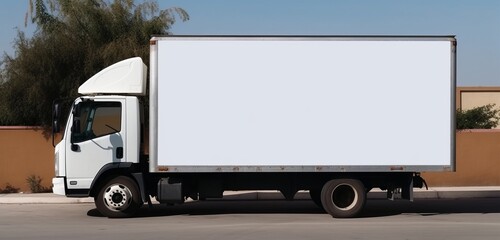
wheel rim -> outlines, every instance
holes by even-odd
[[[113,211],[121,211],[128,208],[130,206],[132,199],[132,195],[130,189],[125,186],[126,185],[120,184],[113,184],[106,189],[103,198],[105,204],[107,208]]]
[[[358,201],[359,196],[357,192],[352,185],[346,184],[341,184],[337,186],[336,186],[332,193],[331,199],[335,207],[341,210],[346,211],[353,209]]]

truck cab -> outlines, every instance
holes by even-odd
[[[62,139],[55,147],[55,176],[53,180],[53,189],[56,194],[71,196],[88,196],[93,185],[97,183],[96,176],[101,176],[100,172],[116,169],[123,165],[139,164],[141,153],[141,112],[142,106],[138,98],[145,95],[146,75],[147,69],[140,58],[133,58],[115,64],[103,70],[88,80],[80,87],[78,92],[83,95],[73,102],[72,107]]]

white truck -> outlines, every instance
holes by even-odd
[[[125,217],[133,215],[140,206],[154,198],[161,203],[175,204],[184,202],[188,198],[199,200],[222,197],[225,190],[278,190],[289,200],[300,190],[308,190],[312,199],[334,217],[351,217],[359,215],[366,201],[366,193],[373,188],[387,190],[388,197],[398,196],[412,201],[414,187],[422,187],[424,182],[419,173],[425,171],[455,171],[455,127],[456,40],[454,36],[168,36],[152,38],[150,42],[149,99],[146,98],[147,67],[140,58],[127,59],[106,68],[87,80],[77,91],[82,95],[73,102],[62,139],[55,147],[55,176],[52,181],[54,193],[74,197],[94,197],[97,209],[107,217]],[[59,131],[60,106],[54,104],[54,133]]]

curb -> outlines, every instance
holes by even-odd
[[[469,198],[500,198],[500,187],[494,186],[492,187],[459,187],[447,188],[443,187],[429,188],[429,190],[421,189],[415,190],[414,193],[415,198],[432,199],[446,199]]]
[[[28,194],[22,193],[16,193],[12,194],[0,194],[0,204],[61,204],[84,203],[94,203],[93,198],[70,198],[63,196],[58,195],[51,193],[33,193],[35,194],[29,193]]]
[[[500,187],[455,187],[451,188],[430,188],[429,190],[415,189],[414,194],[414,199],[447,199],[470,198],[500,198]],[[93,198],[69,198],[64,196],[56,195],[52,193],[39,193],[35,194],[15,193],[13,194],[0,194],[0,204],[67,204],[90,203],[94,202]],[[283,200],[284,198],[279,191],[226,191],[224,194],[223,200],[237,200],[241,201],[248,200]],[[387,195],[385,191],[373,190],[366,195],[370,199],[386,199]],[[310,199],[308,191],[299,191],[295,196],[294,200],[308,200]],[[219,199],[211,199],[214,200],[221,200]]]

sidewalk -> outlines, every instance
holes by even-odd
[[[490,187],[441,187],[429,188],[429,190],[421,189],[414,189],[414,199],[442,199],[465,198],[500,198],[500,186],[494,186]],[[14,194],[0,194],[0,204],[59,204],[82,203],[93,203],[93,198],[70,198],[50,193],[40,193],[34,194],[16,193]],[[225,191],[223,200],[275,200],[284,199],[280,192],[276,191]],[[373,199],[382,199],[386,197],[386,193],[379,190],[373,190],[368,194],[368,198]],[[296,194],[295,199],[300,200],[305,200],[310,199],[308,191],[301,191]]]

